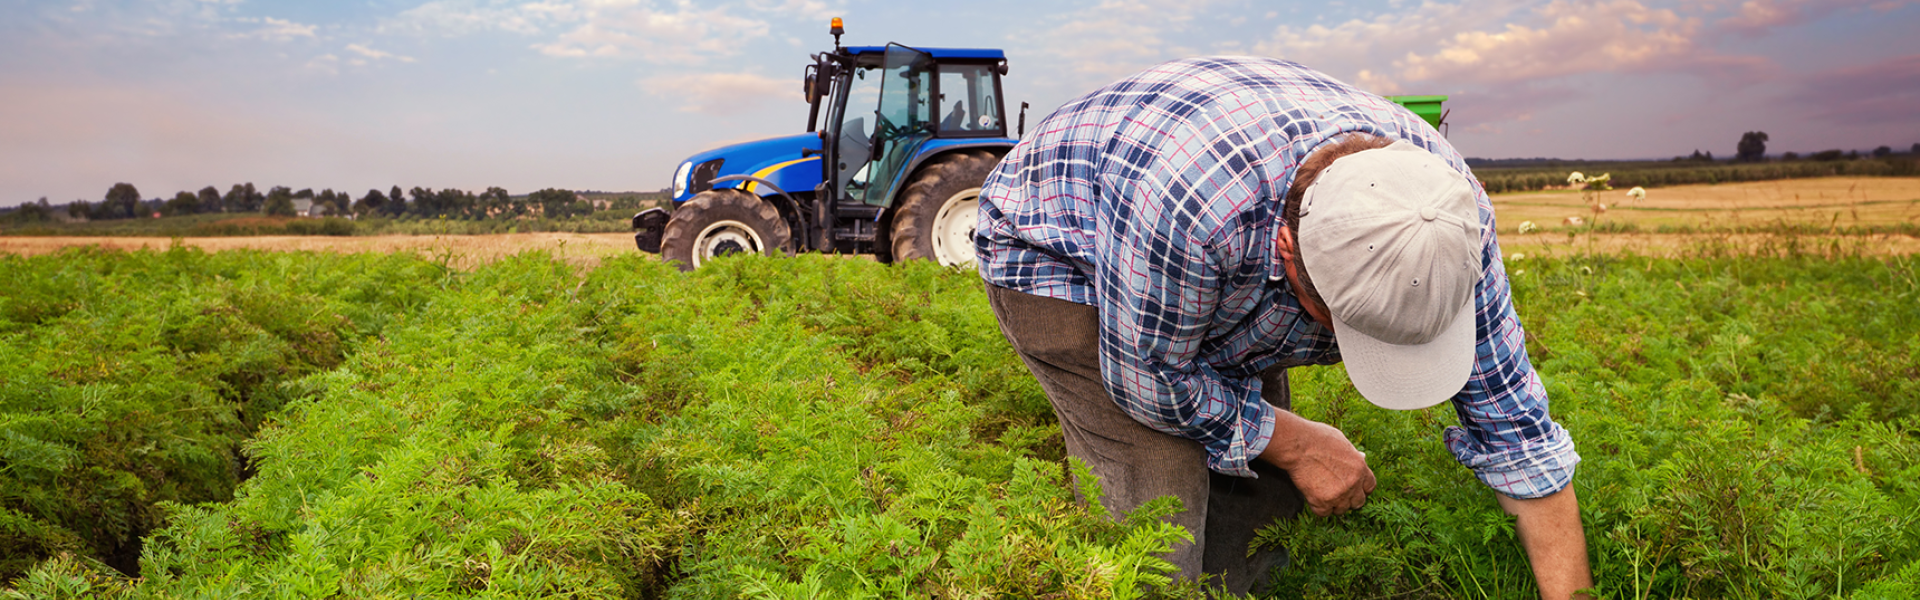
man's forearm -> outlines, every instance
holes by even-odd
[[[1503,509],[1517,518],[1516,530],[1527,554],[1543,600],[1565,600],[1573,596],[1573,591],[1593,586],[1584,535],[1573,485],[1569,485],[1558,492],[1536,499],[1517,499],[1502,494],[1497,496]]]

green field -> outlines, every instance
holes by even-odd
[[[529,253],[466,271],[414,256],[234,251],[212,254],[182,247],[154,252],[77,251],[0,261],[0,597],[1076,598],[1193,597],[1197,589],[1167,585],[1155,553],[1185,535],[1156,521],[1166,501],[1118,521],[1073,501],[1074,480],[1044,396],[1001,338],[975,274],[922,263],[895,265],[821,257],[727,259],[689,275],[636,255],[584,268]],[[1576,479],[1601,594],[1614,598],[1911,598],[1920,595],[1920,263],[1896,258],[1713,255],[1670,260],[1598,255],[1509,263],[1530,353],[1585,460]],[[1261,537],[1293,552],[1286,578],[1306,598],[1525,598],[1534,594],[1512,527],[1490,492],[1448,456],[1438,438],[1452,411],[1384,412],[1361,401],[1336,365],[1295,372],[1296,409],[1346,430],[1381,477],[1375,497],[1358,513],[1273,524]]]

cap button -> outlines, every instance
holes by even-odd
[[[1423,207],[1420,211],[1420,217],[1424,220],[1431,221],[1437,218],[1438,214],[1437,210],[1430,206],[1428,207]]]

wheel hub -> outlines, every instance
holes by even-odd
[[[765,246],[758,233],[742,222],[731,220],[722,220],[709,225],[694,238],[692,257],[694,268],[698,268],[708,260],[715,257],[738,253],[763,253]]]
[[[975,249],[973,238],[977,224],[979,188],[972,188],[955,194],[946,200],[936,215],[931,233],[934,257],[940,264],[948,266],[961,266],[971,264],[975,261]]]

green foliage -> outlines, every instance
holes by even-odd
[[[126,254],[94,251],[0,261],[0,551],[12,597],[537,596],[684,598],[1102,598],[1199,596],[1157,556],[1190,536],[1158,519],[1180,509],[1169,497],[1122,516],[1106,513],[1093,475],[1065,456],[1047,400],[1003,339],[971,271],[808,255],[795,258],[727,257],[689,275],[635,255],[584,272],[534,253],[463,273],[414,257],[175,250]],[[1691,259],[1584,256],[1508,264],[1531,355],[1584,459],[1576,481],[1600,593],[1608,598],[1912,598],[1920,583],[1920,280],[1915,260],[1817,256],[1787,249],[1761,256],[1702,246]],[[1339,518],[1303,517],[1263,529],[1259,542],[1289,548],[1282,597],[1509,598],[1535,594],[1526,560],[1494,495],[1451,459],[1438,439],[1452,411],[1377,411],[1333,367],[1298,369],[1292,378],[1300,413],[1341,427],[1374,463],[1380,486],[1366,508]],[[118,574],[134,536],[144,536],[137,579]]]

